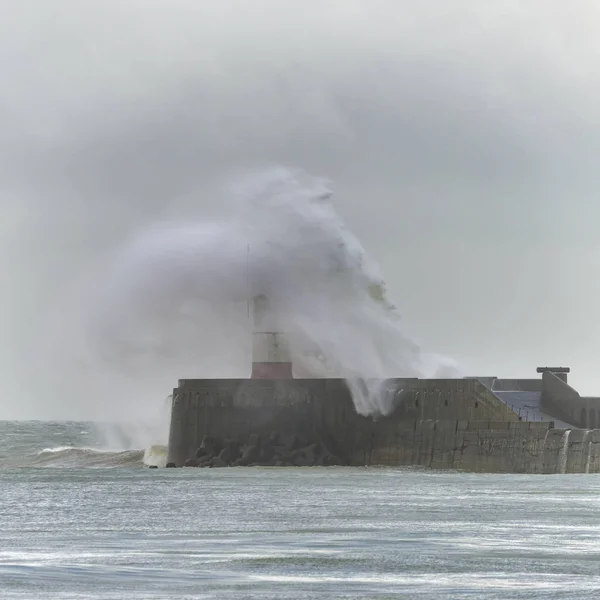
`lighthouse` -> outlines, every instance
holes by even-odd
[[[270,308],[268,300],[265,295],[259,295],[253,298],[253,338],[251,379],[292,379],[292,362],[288,342],[284,333],[277,330],[276,322]]]

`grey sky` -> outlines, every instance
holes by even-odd
[[[42,402],[28,381],[27,353],[45,311],[94,261],[141,226],[167,216],[204,216],[219,212],[217,188],[239,169],[278,162],[332,178],[338,211],[381,264],[409,331],[429,349],[451,355],[477,374],[529,375],[538,364],[570,364],[574,382],[583,391],[600,393],[595,360],[600,350],[599,288],[600,258],[597,158],[600,154],[600,7],[597,2],[543,0],[523,2],[364,0],[268,0],[199,2],[195,0],[105,0],[101,2],[0,0],[0,227],[4,281],[1,299],[2,417],[53,416],[52,399]]]

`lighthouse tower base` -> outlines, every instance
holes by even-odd
[[[251,379],[292,379],[292,360],[287,338],[285,333],[277,330],[276,324],[270,311],[268,302],[265,296],[257,296],[254,300],[254,320]]]

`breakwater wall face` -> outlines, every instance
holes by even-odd
[[[374,419],[357,414],[344,381],[335,379],[308,379],[288,381],[254,380],[181,380],[173,395],[168,461],[180,466],[195,455],[205,436],[246,444],[251,436],[265,439],[275,434],[300,436],[308,444],[321,445],[342,464],[353,465],[420,466],[438,469],[455,469],[478,472],[555,473],[600,472],[600,431],[554,429],[551,422],[524,422],[477,380],[424,380],[402,379],[392,380],[387,391],[391,414]]]
[[[370,453],[368,465],[411,465],[439,469],[453,469],[473,472],[561,474],[570,473],[600,473],[600,430],[574,430],[554,429],[549,422],[480,422],[422,421],[413,423],[413,427],[398,426],[394,438],[390,434]]]

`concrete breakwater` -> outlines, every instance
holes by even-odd
[[[295,434],[284,435],[274,432],[267,437],[262,438],[255,434],[251,434],[245,443],[229,439],[221,439],[205,435],[194,457],[187,458],[182,466],[189,467],[207,467],[211,468],[233,466],[330,466],[347,464],[344,460],[334,455],[320,442],[313,440],[307,440]],[[176,466],[170,462],[171,467]]]
[[[554,429],[551,423],[533,422],[521,422],[431,421],[401,422],[395,430],[380,438],[375,434],[371,445],[353,450],[327,447],[327,442],[274,432],[264,438],[252,433],[246,442],[205,436],[195,454],[183,461],[183,466],[192,467],[260,466],[322,466],[337,465],[360,466],[419,466],[434,469],[450,469],[474,472],[560,474],[571,473],[600,473],[600,430],[582,430]]]
[[[295,434],[312,443],[318,442],[339,458],[346,457],[349,464],[365,464],[366,453],[384,442],[387,429],[400,423],[427,420],[471,420],[518,421],[518,416],[476,380],[430,380],[402,379],[392,380],[386,391],[392,414],[377,420],[357,414],[349,390],[342,379],[249,380],[239,379],[221,380],[180,380],[178,388],[173,391],[168,460],[180,466],[188,459],[194,458],[204,436],[230,440],[245,445],[250,435],[255,434],[264,439],[273,434]]]
[[[372,454],[370,464],[416,465],[436,469],[453,469],[475,472],[560,474],[571,473],[600,473],[600,430],[573,430],[552,428],[552,423],[532,422],[503,423],[499,422],[440,422],[426,421],[414,424],[414,429],[399,430],[396,447],[384,446]]]
[[[182,380],[174,391],[168,457],[172,466],[286,465],[297,466],[337,464],[346,465],[419,466],[436,469],[453,469],[477,472],[532,473],[600,473],[600,430],[555,428],[552,421],[523,421],[478,380],[395,380],[391,390],[393,409],[389,415],[375,419],[357,414],[344,381],[330,380],[259,381],[253,380]]]

